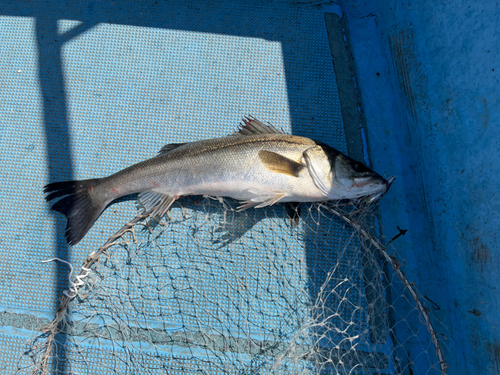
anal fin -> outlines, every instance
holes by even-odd
[[[139,201],[146,213],[151,210],[151,216],[156,217],[160,217],[164,216],[167,211],[177,198],[169,195],[153,191],[148,191],[139,194]]]

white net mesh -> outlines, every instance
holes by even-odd
[[[416,305],[414,298],[391,267],[370,238],[375,229],[376,218],[370,208],[359,210],[349,203],[332,206],[305,204],[299,205],[300,219],[286,205],[236,212],[234,202],[205,198],[182,199],[170,212],[170,218],[154,226],[141,223],[88,258],[86,265],[73,285],[74,289],[62,298],[62,307],[55,322],[28,344],[26,353],[19,362],[19,373],[114,374],[236,374],[439,374],[444,366],[443,358],[437,359],[434,332],[425,321],[427,309]],[[69,304],[68,316],[63,311]],[[408,347],[421,349],[410,352]]]

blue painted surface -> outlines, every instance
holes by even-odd
[[[241,116],[250,113],[299,134],[321,139],[344,151],[345,147],[330,55],[321,8],[289,6],[286,2],[264,3],[219,1],[212,4],[208,2],[58,2],[0,1],[0,104],[2,184],[0,247],[3,252],[0,303],[6,310],[32,312],[51,319],[61,290],[68,288],[65,265],[39,265],[39,261],[57,255],[77,263],[136,212],[133,203],[122,203],[116,211],[108,210],[78,248],[69,249],[63,240],[64,219],[50,213],[40,190],[47,181],[105,175],[155,154],[163,144],[224,135],[233,131]],[[430,309],[437,329],[449,338],[444,344],[451,373],[492,374],[499,372],[500,343],[498,287],[500,258],[496,242],[498,222],[498,118],[500,102],[498,92],[498,40],[499,9],[494,1],[452,3],[389,1],[366,2],[354,0],[341,4],[347,16],[366,118],[370,157],[376,170],[387,176],[395,174],[398,179],[382,202],[384,233],[389,238],[397,234],[396,225],[410,232],[395,242],[408,278],[415,281],[421,293],[440,307]],[[402,328],[397,333],[410,350],[422,348],[413,335]],[[0,339],[20,352],[24,338],[1,334]],[[425,360],[416,358],[416,370],[425,374]],[[433,352],[424,329],[418,337]],[[395,304],[403,317],[408,306]],[[314,265],[314,255],[309,248],[309,262]],[[324,9],[337,14],[338,6]]]
[[[448,338],[443,341],[450,374],[496,374],[500,372],[500,254],[498,240],[500,197],[500,130],[498,122],[500,111],[499,66],[500,8],[497,1],[379,1],[343,1],[342,6],[347,16],[367,121],[371,158],[376,170],[387,175],[397,175],[398,179],[381,204],[385,234],[389,239],[398,233],[396,226],[409,230],[407,235],[398,239],[395,244],[409,279],[415,282],[422,296],[432,300],[436,305],[426,301],[437,330]],[[409,350],[418,343],[409,341]]]

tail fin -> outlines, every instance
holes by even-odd
[[[66,216],[67,220],[67,225],[65,234],[68,244],[75,245],[84,237],[104,210],[106,205],[97,200],[93,191],[99,180],[100,179],[87,179],[89,180],[58,182],[49,184],[44,187],[44,192],[48,194],[45,200],[50,201],[59,197],[63,197],[52,206],[52,210],[58,211]]]

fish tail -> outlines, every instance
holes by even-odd
[[[44,193],[47,193],[46,200],[50,201],[56,198],[63,197],[50,208],[65,215],[67,219],[67,223],[65,235],[68,244],[75,245],[83,238],[90,229],[106,207],[106,204],[99,199],[95,193],[95,188],[101,179],[89,179],[88,180],[57,182],[48,184],[44,188]]]

